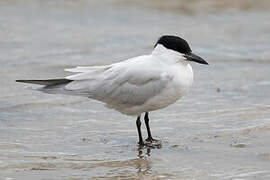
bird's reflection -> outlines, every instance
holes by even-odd
[[[154,143],[156,144],[152,143],[146,144],[142,146],[138,146],[138,157],[141,158],[145,157],[145,155],[148,156],[148,158],[151,154],[151,149],[161,149],[162,147],[162,146],[161,142],[157,143]],[[145,154],[144,156],[143,151],[146,150]]]
[[[137,173],[139,177],[143,177],[144,175],[151,174],[152,163],[151,158],[149,158],[151,155],[151,150],[154,149],[160,149],[162,147],[160,143],[158,146],[151,144],[152,145],[147,144],[149,145],[139,146],[137,150],[138,150],[138,157],[136,165]]]
[[[143,148],[139,147],[138,150],[138,157],[137,161],[136,166],[138,177],[143,177],[144,175],[151,174],[151,172],[152,164],[151,159],[147,158],[150,157],[151,152],[151,148],[147,147],[148,148]],[[143,151],[147,150],[146,151],[146,152]]]
[[[145,157],[143,153],[144,148],[139,147],[138,150],[138,157],[141,158]],[[146,156],[150,156],[151,154],[151,149],[152,148],[148,147],[147,146],[145,154]]]

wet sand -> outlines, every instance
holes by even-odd
[[[253,7],[248,5],[251,1],[238,5],[216,5],[210,0],[206,2],[212,6],[201,9],[206,5],[200,2],[183,5],[185,1],[170,1],[165,8],[161,1],[157,3],[134,1],[129,2],[114,0],[104,2],[94,1],[85,2],[81,1],[0,1],[0,78],[1,82],[0,95],[0,179],[32,179],[74,180],[81,179],[147,179],[246,180],[255,179],[264,180],[270,178],[270,100],[269,96],[270,84],[270,50],[270,16],[267,1],[262,1]],[[69,74],[62,69],[80,65],[100,65],[116,62],[129,57],[151,52],[153,43],[161,34],[176,34],[183,37],[189,41],[193,50],[209,61],[210,66],[192,64],[195,74],[194,84],[189,94],[175,104],[165,109],[150,113],[151,125],[154,137],[162,140],[162,147],[154,149],[138,149],[135,119],[105,108],[101,103],[84,98],[59,95],[49,95],[24,89],[25,85],[14,83],[15,79],[30,78],[53,78]],[[146,136],[144,125],[142,133]]]

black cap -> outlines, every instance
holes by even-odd
[[[161,44],[162,45],[168,49],[170,49],[179,52],[183,54],[188,54],[192,51],[190,47],[186,41],[186,40],[183,39],[177,36],[167,35],[163,35],[165,36],[160,37],[158,41],[157,42],[154,47],[156,47],[157,44]]]
[[[162,45],[168,49],[170,49],[178,52],[184,54],[184,57],[189,61],[193,61],[201,64],[205,64],[208,65],[208,63],[202,58],[193,53],[188,43],[183,39],[177,36],[167,35],[163,35],[165,36],[160,37],[158,41],[157,42],[154,47],[156,47],[158,43]]]

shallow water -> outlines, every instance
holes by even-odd
[[[0,179],[10,180],[15,179],[56,179],[184,179],[213,180],[218,179],[231,180],[270,179],[270,100],[269,96],[270,84],[270,14],[268,2],[239,1],[231,4],[227,3],[221,4],[211,1],[169,1],[165,4],[161,1],[122,1],[118,0],[102,1],[30,1],[0,1],[0,78],[1,82],[0,95]],[[210,67],[194,64],[195,82],[190,92],[181,100],[165,109],[150,113],[151,125],[154,136],[162,141],[162,147],[158,149],[138,149],[135,119],[107,109],[101,103],[83,98],[58,95],[49,95],[25,89],[23,84],[15,84],[14,79],[33,78],[51,78],[60,77],[67,74],[62,69],[78,65],[96,65],[112,63],[151,51],[153,43],[162,34],[175,34],[185,37],[190,43],[193,50],[209,61]],[[142,134],[146,135],[144,125]]]

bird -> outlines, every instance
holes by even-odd
[[[37,84],[42,86],[34,89],[49,94],[63,94],[77,96],[81,96],[103,102],[105,106],[126,115],[135,117],[139,139],[138,146],[144,146],[148,143],[153,143],[159,141],[152,137],[149,122],[149,112],[164,108],[174,103],[186,94],[190,88],[193,82],[193,71],[190,64],[193,62],[209,65],[204,59],[193,53],[189,45],[185,39],[174,35],[162,35],[156,42],[152,51],[150,54],[139,56],[108,65],[96,66],[79,66],[65,70],[74,74],[62,78],[39,80],[35,79],[31,80],[16,80],[16,82],[25,83]],[[141,117],[143,114],[148,136],[144,142],[141,130]]]

